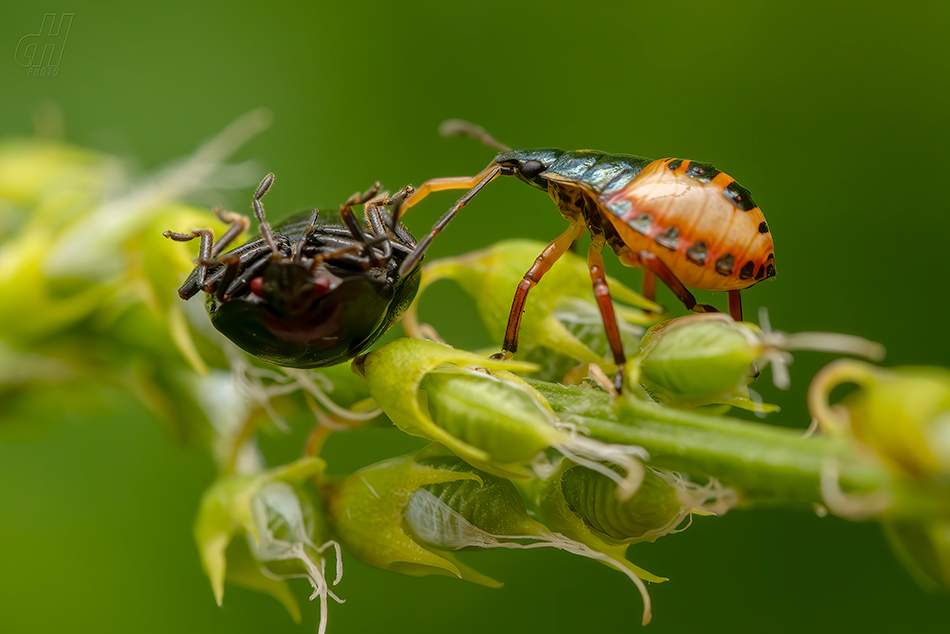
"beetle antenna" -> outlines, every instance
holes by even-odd
[[[442,136],[447,137],[460,136],[464,135],[475,139],[490,147],[506,152],[511,150],[511,148],[498,141],[482,127],[468,121],[460,119],[448,119],[440,124],[439,128],[439,132]]]

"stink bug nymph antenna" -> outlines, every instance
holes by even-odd
[[[462,119],[448,119],[439,125],[439,132],[443,137],[448,137],[464,135],[478,140],[488,146],[504,152],[510,151],[512,149],[496,139],[482,127]]]

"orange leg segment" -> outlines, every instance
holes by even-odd
[[[742,321],[743,317],[740,292],[739,290],[728,290],[729,302],[729,311],[732,318],[736,321]]]
[[[588,264],[596,300],[601,313],[606,335],[617,367],[614,385],[618,392],[622,392],[624,366],[626,361],[619,330],[618,324],[607,283],[602,253],[605,243],[603,234],[592,234],[592,238],[588,253]]]
[[[647,299],[651,301],[655,301],[656,293],[656,278],[654,272],[647,268],[643,268],[643,272],[642,295]]]
[[[430,179],[426,181],[420,186],[409,196],[403,202],[400,207],[402,213],[420,202],[430,194],[436,192],[449,190],[466,189],[471,189],[498,167],[493,161],[490,165],[477,175],[469,177],[447,177]]]
[[[525,305],[529,291],[535,286],[556,261],[565,254],[583,230],[585,224],[580,220],[575,220],[566,231],[548,245],[525,274],[515,293],[508,321],[502,352],[495,357],[509,358],[517,351],[518,343],[518,337]]]
[[[638,253],[638,257],[643,267],[657,276],[666,284],[689,310],[702,313],[713,312],[719,312],[715,307],[704,304],[698,304],[695,298],[675,275],[655,254],[643,250]]]
[[[398,213],[415,204],[431,192],[450,189],[471,188],[443,216],[417,245],[413,252],[404,260],[399,269],[400,276],[404,276],[416,266],[422,258],[430,243],[453,218],[456,213],[469,202],[485,186],[500,175],[507,175],[515,173],[513,168],[492,163],[476,177],[468,178],[455,178],[433,179],[425,183],[404,201]]]

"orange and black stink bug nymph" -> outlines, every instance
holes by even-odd
[[[643,295],[652,300],[655,295],[655,277],[659,277],[691,311],[718,312],[714,307],[698,303],[686,287],[729,292],[729,312],[735,320],[743,319],[739,291],[775,275],[773,240],[764,217],[746,188],[708,163],[673,158],[657,159],[589,150],[535,149],[513,151],[497,142],[481,128],[453,119],[442,127],[446,134],[466,134],[502,150],[482,172],[472,177],[437,178],[425,182],[401,205],[404,211],[437,190],[469,189],[419,243],[418,254],[483,187],[499,176],[513,176],[548,193],[570,225],[565,232],[549,244],[523,278],[515,294],[501,354],[507,358],[517,350],[518,331],[528,292],[587,228],[592,238],[587,256],[595,294],[618,371],[615,385],[620,389],[625,358],[604,272],[602,250],[609,244],[624,265],[644,268]],[[401,264],[407,271],[416,264],[414,254]]]

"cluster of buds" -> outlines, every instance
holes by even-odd
[[[215,187],[233,187],[251,177],[248,165],[229,165],[226,159],[244,143],[269,125],[269,111],[259,110],[246,114],[174,166],[143,178],[129,173],[122,159],[46,138],[0,142],[0,294],[18,300],[0,302],[0,366],[16,370],[0,373],[0,393],[58,386],[87,386],[90,398],[104,385],[114,385],[136,396],[179,440],[206,440],[210,421],[222,414],[194,397],[212,370],[202,356],[221,357],[220,343],[215,335],[196,337],[176,290],[184,273],[194,266],[191,252],[182,244],[166,244],[161,231],[169,226],[199,225],[207,221],[207,210],[180,202]]]
[[[643,624],[652,618],[647,584],[666,580],[627,560],[629,547],[683,530],[696,515],[721,515],[738,504],[810,502],[843,517],[879,520],[911,569],[924,584],[950,587],[950,372],[929,368],[883,369],[852,361],[836,361],[816,376],[808,399],[821,435],[803,440],[795,432],[718,415],[730,406],[766,413],[778,408],[760,403],[748,387],[768,365],[779,388],[788,386],[789,350],[810,349],[880,358],[884,349],[856,337],[818,333],[785,334],[721,315],[694,315],[660,322],[663,309],[612,278],[609,282],[624,349],[631,352],[623,397],[599,388],[598,374],[615,372],[585,260],[568,252],[527,298],[519,361],[497,361],[430,341],[398,339],[361,358],[354,365],[315,372],[262,368],[221,343],[202,312],[192,321],[174,291],[193,262],[191,249],[160,237],[165,227],[204,224],[208,213],[175,201],[216,181],[242,182],[245,168],[222,164],[229,153],[268,122],[265,112],[245,116],[186,161],[143,183],[131,183],[116,159],[52,142],[0,146],[0,290],[19,299],[0,306],[0,392],[71,381],[121,384],[180,435],[209,442],[223,474],[202,498],[195,530],[200,557],[219,605],[227,582],[272,595],[299,621],[302,613],[286,580],[304,577],[320,603],[320,633],[326,631],[331,589],[342,577],[342,549],[371,565],[402,574],[450,576],[491,587],[501,585],[458,560],[459,550],[554,548],[595,560],[625,575],[643,596]],[[316,456],[329,430],[390,423],[433,444],[415,454],[384,461],[337,480],[326,477],[323,460],[312,457],[264,470],[254,441],[253,408],[259,407],[286,430],[295,416],[319,420],[303,453]],[[492,341],[504,338],[513,290],[544,244],[515,240],[426,266],[421,289],[448,278],[470,295]],[[406,314],[406,332],[438,338],[419,322],[414,308]],[[839,403],[828,405],[833,388],[847,382],[858,388]]]
[[[763,411],[775,410],[752,400],[748,386],[762,368],[772,364],[779,384],[788,380],[784,371],[789,349],[814,349],[880,357],[880,347],[855,337],[809,333],[788,336],[720,315],[695,315],[656,324],[641,336],[627,376],[628,392],[619,398],[593,381],[586,386],[566,387],[519,375],[539,374],[539,365],[523,361],[500,361],[427,340],[397,339],[355,360],[352,368],[363,379],[371,402],[400,430],[433,443],[417,453],[376,463],[340,479],[325,478],[321,469],[311,466],[313,513],[324,519],[307,523],[307,541],[284,539],[277,551],[307,554],[307,559],[289,558],[297,569],[277,569],[246,524],[232,521],[229,533],[218,520],[217,543],[234,535],[235,525],[245,532],[250,561],[269,579],[278,574],[307,576],[324,605],[333,596],[323,575],[323,554],[331,544],[373,566],[400,574],[448,576],[494,588],[501,584],[460,560],[458,551],[549,547],[594,560],[626,575],[643,598],[643,624],[653,616],[647,585],[667,580],[629,561],[629,546],[682,531],[698,516],[718,516],[770,488],[761,479],[795,472],[795,484],[776,480],[766,497],[771,503],[784,494],[799,504],[804,498],[846,517],[851,507],[836,506],[825,485],[811,498],[809,485],[826,474],[806,471],[851,454],[827,438],[802,439],[793,431],[685,410],[716,403]],[[894,394],[913,389],[930,406],[909,415],[928,419],[927,433],[880,436],[882,403],[851,396],[849,417],[826,406],[815,413],[827,436],[850,436],[907,478],[927,479],[928,486],[945,487],[947,455],[939,450],[945,424],[938,380],[929,387],[900,385]],[[945,520],[910,522],[902,515],[882,519],[896,546],[922,578],[945,584],[949,565]],[[867,388],[873,381],[833,370],[860,367],[850,362],[819,376],[812,393],[826,396],[837,380],[852,380]],[[890,474],[884,469],[870,487],[890,485]],[[780,455],[788,462],[769,466],[768,455]],[[864,456],[855,457],[860,470],[869,465]],[[302,499],[301,487],[284,490]],[[247,489],[255,479],[243,479],[239,488]],[[748,456],[766,457],[753,466]]]
[[[327,583],[325,552],[332,551],[336,560],[334,586],[342,579],[342,561],[339,546],[330,537],[324,511],[315,494],[305,488],[306,480],[322,475],[326,463],[317,458],[309,458],[253,475],[230,475],[221,477],[203,495],[195,527],[195,535],[203,568],[210,579],[216,602],[220,606],[223,601],[225,580],[249,589],[270,594],[283,604],[295,621],[300,622],[300,608],[286,583],[286,579],[302,577],[309,581],[313,590],[311,600],[319,598],[321,606],[320,634],[326,631],[328,597],[340,602]]]
[[[624,556],[628,544],[646,539],[652,540],[677,528],[692,511],[707,512],[700,500],[707,495],[675,475],[651,470],[637,494],[625,501],[618,500],[614,481],[566,459],[544,480],[533,478],[514,481],[478,470],[439,445],[431,445],[420,452],[367,467],[342,480],[324,484],[323,492],[334,529],[344,547],[370,565],[409,575],[448,575],[490,587],[501,585],[459,561],[453,553],[463,550],[555,548],[600,562],[625,574],[638,587],[644,603],[643,625],[651,620],[650,598],[644,582],[660,583],[666,580],[629,562]],[[597,489],[576,509],[567,499],[580,486],[593,482]],[[604,518],[633,517],[647,511],[641,519],[604,528]]]
[[[653,540],[682,528],[693,514],[723,513],[734,503],[732,493],[713,480],[701,486],[676,473],[643,466],[649,455],[637,445],[604,443],[579,434],[576,425],[557,417],[544,395],[510,370],[533,371],[532,364],[495,361],[430,341],[398,339],[361,358],[353,365],[367,377],[369,392],[394,424],[405,432],[438,443],[418,454],[374,465],[324,489],[328,510],[343,546],[370,564],[410,574],[448,574],[487,585],[494,583],[461,563],[449,553],[462,549],[552,547],[594,559],[626,574],[639,588],[645,605],[644,624],[652,614],[644,581],[657,583],[666,580],[627,561],[626,550],[631,543]]]
[[[820,429],[829,436],[845,439],[881,460],[903,485],[934,491],[945,500],[950,498],[946,493],[950,485],[950,370],[932,367],[880,368],[852,360],[839,360],[823,368],[814,379],[809,392],[809,405]],[[950,503],[936,509],[937,518],[923,521],[892,516],[901,503],[893,494],[868,499],[844,496],[829,482],[827,495],[843,514],[880,517],[895,547],[918,580],[925,586],[950,587]],[[843,384],[853,384],[858,387],[837,404],[830,406],[828,400],[834,388]]]
[[[439,443],[477,468],[504,477],[524,477],[547,467],[546,449],[552,449],[615,479],[620,497],[628,497],[635,492],[643,477],[641,461],[646,455],[640,447],[600,443],[578,434],[572,426],[557,420],[545,398],[511,370],[531,371],[537,368],[531,364],[493,360],[427,340],[400,339],[360,358],[354,365],[367,379],[370,394],[396,426],[406,433]],[[623,478],[600,462],[610,462],[623,467],[626,474]]]

